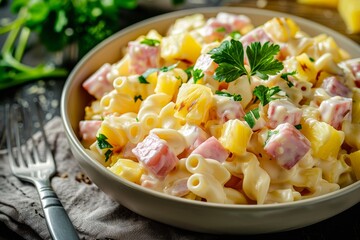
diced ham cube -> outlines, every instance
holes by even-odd
[[[290,169],[307,154],[310,149],[310,143],[308,139],[298,130],[292,125],[288,123],[284,123],[277,126],[272,132],[272,134],[267,141],[264,149],[269,155],[275,159],[279,165],[286,169]]]
[[[240,38],[240,42],[243,44],[244,48],[245,48],[253,42],[261,42],[262,44],[269,41],[269,42],[273,42],[273,41],[263,28],[259,27],[257,28],[256,28]]]
[[[202,70],[205,75],[207,75],[212,76],[214,73],[218,65],[218,64],[214,62],[214,61],[209,54],[204,54],[200,55],[196,62],[194,66],[194,69],[198,69]]]
[[[360,88],[360,59],[354,59],[356,60],[352,60],[349,64],[349,66],[355,78],[354,81],[355,81],[355,85],[359,88]]]
[[[109,63],[105,63],[105,64],[87,79],[82,85],[85,90],[91,95],[98,99],[99,99],[104,95],[112,90],[113,90],[113,84],[108,81],[106,76],[111,70],[111,66]]]
[[[229,153],[222,145],[213,135],[212,137],[208,138],[205,142],[201,143],[192,153],[193,154],[198,154],[204,157],[204,158],[208,158],[216,160],[220,162],[224,162],[228,157]]]
[[[239,101],[235,101],[231,98],[217,95],[215,95],[216,101],[216,110],[217,118],[221,120],[222,124],[223,123],[231,119],[239,119],[245,116],[245,112],[242,107],[242,106]]]
[[[129,71],[134,74],[143,74],[147,69],[152,68],[156,68],[160,66],[160,46],[150,46],[136,41],[132,41],[128,43],[129,53]]]
[[[349,97],[351,90],[340,81],[339,81],[338,77],[332,76],[324,79],[321,87],[330,95],[332,96],[336,96]]]
[[[203,37],[205,42],[208,43],[216,41],[221,41],[226,35],[232,31],[232,26],[228,23],[221,22],[217,19],[215,18],[210,18],[206,23],[206,25],[202,28],[200,32]]]
[[[270,128],[275,128],[280,124],[284,123],[288,123],[292,125],[296,125],[300,124],[301,119],[302,115],[302,110],[298,108],[292,103],[289,101],[285,99],[277,99],[279,100],[274,100],[269,103],[268,111],[267,113],[269,121],[268,124]]]
[[[251,19],[244,15],[238,15],[229,13],[221,12],[217,14],[216,19],[220,22],[225,24],[229,24],[231,27],[231,31],[240,31],[244,29],[246,27],[250,25],[251,25]]]
[[[184,196],[190,192],[190,191],[187,186],[187,184],[188,178],[186,177],[187,178],[182,178],[175,181],[169,186],[167,186],[164,190],[164,192],[171,195],[180,197]]]
[[[341,129],[342,124],[343,120],[348,118],[350,121],[351,117],[352,103],[352,99],[338,96],[335,96],[321,102],[319,109],[321,116],[321,120],[329,124],[338,130]]]
[[[79,122],[79,126],[80,136],[82,140],[87,142],[91,143],[96,141],[96,135],[98,130],[101,126],[102,121],[98,120],[83,120]]]
[[[181,155],[182,157],[186,157],[195,149],[202,143],[208,139],[209,135],[201,128],[196,125],[193,125],[185,124],[179,131],[184,137],[186,141],[187,145],[187,147]]]
[[[154,133],[150,133],[142,142],[138,143],[136,147],[132,151],[137,158],[139,162],[141,162],[144,166],[147,169],[153,174],[158,177],[161,178],[165,177],[176,165],[178,161],[178,159],[169,147],[166,141],[161,139]]]

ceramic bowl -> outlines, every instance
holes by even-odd
[[[360,181],[332,193],[310,199],[289,203],[258,205],[232,205],[218,204],[187,200],[153,191],[127,181],[115,175],[89,156],[80,142],[78,136],[79,129],[78,124],[84,115],[84,107],[89,103],[90,97],[80,85],[105,62],[113,63],[119,60],[121,56],[121,49],[130,41],[152,29],[164,34],[166,30],[177,18],[196,13],[201,13],[208,17],[214,16],[220,11],[240,14],[244,14],[250,17],[255,26],[260,25],[273,17],[287,16],[296,21],[300,28],[311,35],[316,35],[320,33],[325,33],[333,37],[340,46],[355,57],[360,57],[360,49],[359,45],[330,29],[308,20],[278,12],[246,8],[222,7],[220,8],[201,8],[178,11],[158,16],[136,24],[119,32],[102,42],[86,55],[75,67],[68,78],[63,91],[61,103],[61,113],[67,136],[71,145],[72,152],[80,165],[95,184],[104,192],[127,208],[138,214],[163,223],[189,230],[200,232],[223,234],[257,234],[284,231],[299,228],[310,225],[331,217],[343,211],[360,202]]]

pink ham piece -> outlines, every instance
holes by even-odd
[[[97,132],[101,125],[102,121],[98,120],[83,120],[79,122],[79,126],[80,136],[82,140],[91,143],[96,141],[96,136]]]
[[[355,84],[359,89],[360,87],[360,59],[356,59],[354,60],[349,60],[349,63],[348,64],[353,74],[355,79],[354,80]]]
[[[251,31],[247,33],[247,34],[240,38],[240,41],[243,45],[245,49],[249,45],[253,42],[259,42],[263,44],[264,43],[270,41],[268,42],[273,42],[273,41],[263,28],[259,27]]]
[[[251,19],[244,15],[238,15],[229,13],[221,12],[217,14],[216,18],[220,23],[229,24],[231,27],[231,31],[240,31],[251,24]]]
[[[130,41],[128,45],[129,51],[129,60],[130,58],[129,67],[129,71],[134,74],[143,74],[147,69],[152,68],[156,68],[160,66],[160,46],[151,46],[134,41]]]
[[[112,90],[113,90],[113,84],[108,81],[106,76],[111,70],[111,66],[109,63],[105,63],[105,64],[87,79],[82,85],[83,87],[89,94],[93,96],[97,99],[101,99],[101,97]]]
[[[269,121],[268,124],[270,128],[275,128],[280,124],[285,123],[289,123],[292,125],[296,125],[300,124],[302,113],[301,109],[297,108],[294,104],[289,101],[285,99],[277,99],[279,100],[274,100],[269,103],[268,111],[267,113]]]
[[[137,158],[139,162],[141,162],[144,166],[148,170],[157,177],[162,178],[166,176],[176,165],[178,161],[178,159],[175,155],[171,150],[165,140],[161,139],[154,133],[150,133],[142,142],[138,143],[136,147],[132,151]]]
[[[203,36],[204,40],[206,43],[210,43],[216,41],[221,41],[226,35],[232,31],[232,26],[228,23],[220,22],[218,19],[214,18],[210,18],[207,22],[205,26],[201,29],[201,35]]]
[[[225,161],[228,157],[229,153],[222,145],[214,136],[212,136],[198,146],[192,153],[193,154],[198,154],[204,157],[204,158],[208,158],[216,160],[220,162],[221,163]]]
[[[216,109],[217,118],[221,120],[222,124],[223,123],[231,119],[239,119],[245,116],[246,113],[245,112],[242,107],[242,106],[239,101],[235,101],[227,97],[223,97],[226,98],[226,102],[223,103],[218,105]]]
[[[267,141],[264,149],[269,155],[275,159],[279,165],[286,169],[290,169],[300,160],[305,156],[310,149],[310,143],[306,137],[298,130],[292,125],[288,123],[284,123],[277,126],[272,132],[272,134]]]
[[[329,124],[335,128],[335,129],[340,130],[342,125],[342,123],[345,118],[349,118],[351,121],[352,100],[351,98],[347,98],[338,96],[335,96],[321,102],[319,109],[321,116],[321,120]]]
[[[351,90],[340,81],[338,77],[332,76],[324,79],[321,87],[330,95],[332,96],[336,96],[349,97]]]
[[[194,69],[198,69],[202,70],[205,75],[207,75],[212,76],[214,73],[218,65],[219,64],[215,63],[209,54],[203,54],[201,55],[200,55],[196,62],[194,66]]]

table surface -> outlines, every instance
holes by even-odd
[[[331,218],[310,226],[299,229],[281,233],[269,234],[246,236],[246,239],[304,239],[308,240],[317,239],[332,239],[336,236],[341,236],[341,239],[360,239],[360,203],[351,208]],[[231,0],[229,1],[223,1],[223,5],[228,6],[234,6],[260,8],[284,12],[295,15],[320,23],[337,31],[360,44],[360,34],[348,34],[344,23],[338,13],[336,9],[297,4],[296,0],[257,0]],[[61,96],[61,91],[66,79],[65,78],[55,80],[51,79],[46,81],[41,80],[3,91],[0,91],[0,108],[4,108],[4,103],[19,97],[29,98],[33,94],[39,93],[45,96],[48,111],[47,118],[50,119],[55,115],[59,115],[59,103]],[[144,7],[140,7],[130,11],[122,11],[123,28],[136,22],[164,12],[166,10],[150,10]],[[6,227],[4,223],[0,222],[0,239],[22,239]],[[42,60],[43,55],[38,53],[34,54],[30,52],[26,55],[25,62],[36,62]],[[0,18],[9,14],[8,4],[0,8]],[[0,45],[4,44],[0,40]]]

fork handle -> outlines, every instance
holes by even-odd
[[[68,240],[79,239],[77,233],[64,208],[61,203],[56,194],[53,190],[49,181],[48,180],[44,180],[38,181],[35,184],[38,190],[45,216],[49,231],[53,240],[61,240],[65,239]]]

